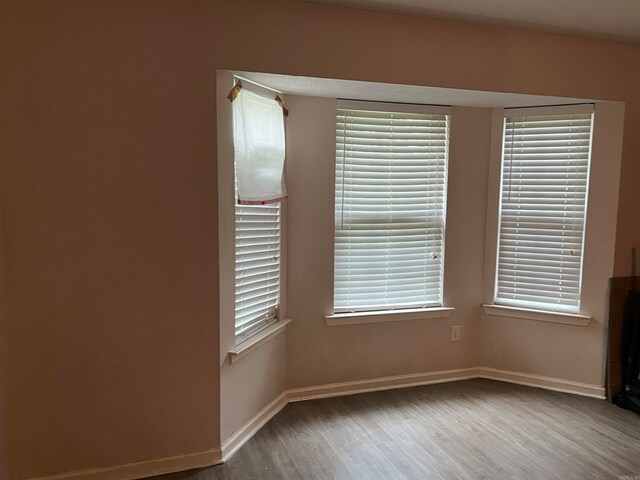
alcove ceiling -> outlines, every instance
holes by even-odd
[[[468,90],[434,87],[333,79],[250,72],[235,71],[230,73],[237,77],[251,81],[284,94],[347,99],[402,103],[411,103],[437,105],[448,105],[489,108],[505,107],[503,108],[589,103],[595,101],[591,99],[518,94]]]
[[[378,10],[396,13],[428,16],[434,18],[490,24],[547,32],[605,39],[629,43],[640,44],[640,1],[636,0],[303,0],[312,3],[320,3],[371,10]]]

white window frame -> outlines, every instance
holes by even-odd
[[[440,279],[441,283],[439,305],[421,308],[397,306],[382,310],[369,309],[355,310],[343,310],[336,312],[334,306],[334,312],[324,317],[327,325],[334,326],[352,324],[385,322],[403,320],[412,320],[426,318],[444,318],[449,316],[453,309],[443,306],[444,293],[445,253],[447,198],[448,174],[451,111],[451,107],[413,104],[397,104],[393,103],[338,100],[337,107],[341,109],[368,110],[372,111],[418,113],[444,115],[448,116],[447,144],[443,201],[443,224],[442,255],[443,259]]]
[[[219,285],[220,347],[222,352],[229,357],[232,362],[255,350],[258,346],[284,331],[287,323],[286,316],[286,275],[287,261],[286,232],[287,202],[280,202],[280,302],[277,314],[277,321],[241,336],[236,336],[235,327],[235,207],[237,203],[237,197],[234,193],[235,171],[234,160],[232,104],[227,97],[237,78],[226,72],[217,72],[217,134],[218,160],[217,164],[218,176],[218,237]],[[281,93],[254,84],[242,78],[243,88],[259,94],[271,97],[277,94],[286,101]]]
[[[235,345],[243,344],[267,330],[282,320],[283,302],[283,292],[287,285],[283,282],[286,265],[284,259],[283,245],[285,241],[286,233],[283,227],[284,220],[286,213],[285,206],[286,202],[281,200],[265,205],[238,205],[236,165],[234,157],[233,162],[234,208],[234,312],[237,308],[238,296],[236,281],[237,272],[235,262],[238,252],[237,237],[238,217],[242,217],[242,212],[263,208],[277,208],[278,212],[279,240],[279,246],[277,262],[279,271],[278,286],[278,303],[275,307],[274,316],[265,316],[247,329],[240,332],[238,331],[237,318],[234,314]],[[245,81],[242,89],[247,89],[256,94],[271,98],[277,94],[281,94]],[[286,134],[286,122],[285,124],[285,136]]]
[[[492,114],[492,134],[490,159],[489,192],[487,206],[487,234],[485,246],[484,298],[489,301],[482,305],[485,314],[498,317],[506,317],[582,326],[588,325],[593,317],[589,313],[589,307],[585,308],[585,299],[588,294],[582,286],[585,272],[585,262],[593,252],[588,246],[589,238],[589,226],[593,223],[588,213],[591,200],[590,191],[594,171],[592,167],[594,143],[596,137],[597,115],[593,103],[572,105],[511,109],[495,108]],[[500,218],[503,152],[504,146],[504,131],[506,115],[505,110],[509,111],[509,116],[522,113],[530,115],[573,113],[593,113],[590,154],[590,168],[588,172],[583,239],[583,253],[581,261],[580,282],[581,282],[579,311],[575,313],[566,311],[544,310],[516,306],[496,304],[499,234],[500,236]]]

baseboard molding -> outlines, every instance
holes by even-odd
[[[246,424],[232,435],[230,438],[223,442],[221,450],[222,454],[222,461],[225,462],[261,428],[274,416],[282,410],[288,403],[286,390],[261,410]]]
[[[488,379],[528,386],[589,397],[600,399],[605,399],[605,386],[582,383],[561,379],[518,372],[495,369],[487,367],[480,367],[478,377]]]
[[[467,369],[447,370],[423,373],[392,376],[373,379],[345,382],[290,389],[287,392],[288,401],[292,402],[329,397],[349,395],[370,392],[448,382],[478,378],[478,368],[469,368]]]
[[[103,468],[81,470],[49,476],[34,478],[30,480],[133,480],[152,476],[172,473],[187,470],[206,467],[222,463],[221,449],[212,449],[207,451],[191,453],[176,456],[150,460]]]
[[[214,465],[225,462],[272,418],[290,402],[356,394],[370,392],[481,378],[534,387],[600,399],[606,398],[604,386],[580,383],[567,380],[518,372],[494,369],[489,367],[476,367],[471,368],[392,376],[290,389],[283,392],[259,412],[241,428],[225,441],[220,449],[206,451],[100,469],[83,470],[45,477],[34,478],[29,480],[133,480],[141,478]]]

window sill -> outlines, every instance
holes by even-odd
[[[483,304],[482,307],[485,313],[490,315],[504,317],[515,318],[538,321],[578,326],[588,326],[593,317],[583,315],[559,312],[554,312],[505,306],[497,305]]]
[[[229,350],[230,363],[234,363],[251,352],[281,333],[285,331],[286,325],[290,323],[291,319],[285,319],[277,322],[263,330]]]
[[[417,320],[448,317],[455,308],[447,307],[437,307],[433,308],[413,309],[400,310],[378,311],[359,312],[337,313],[324,316],[325,323],[329,326],[338,326],[364,324],[403,321]]]

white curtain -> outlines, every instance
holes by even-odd
[[[285,139],[283,109],[277,101],[254,93],[242,88],[233,102],[235,162],[238,197],[239,204],[264,204],[276,202],[286,197],[284,181]]]

